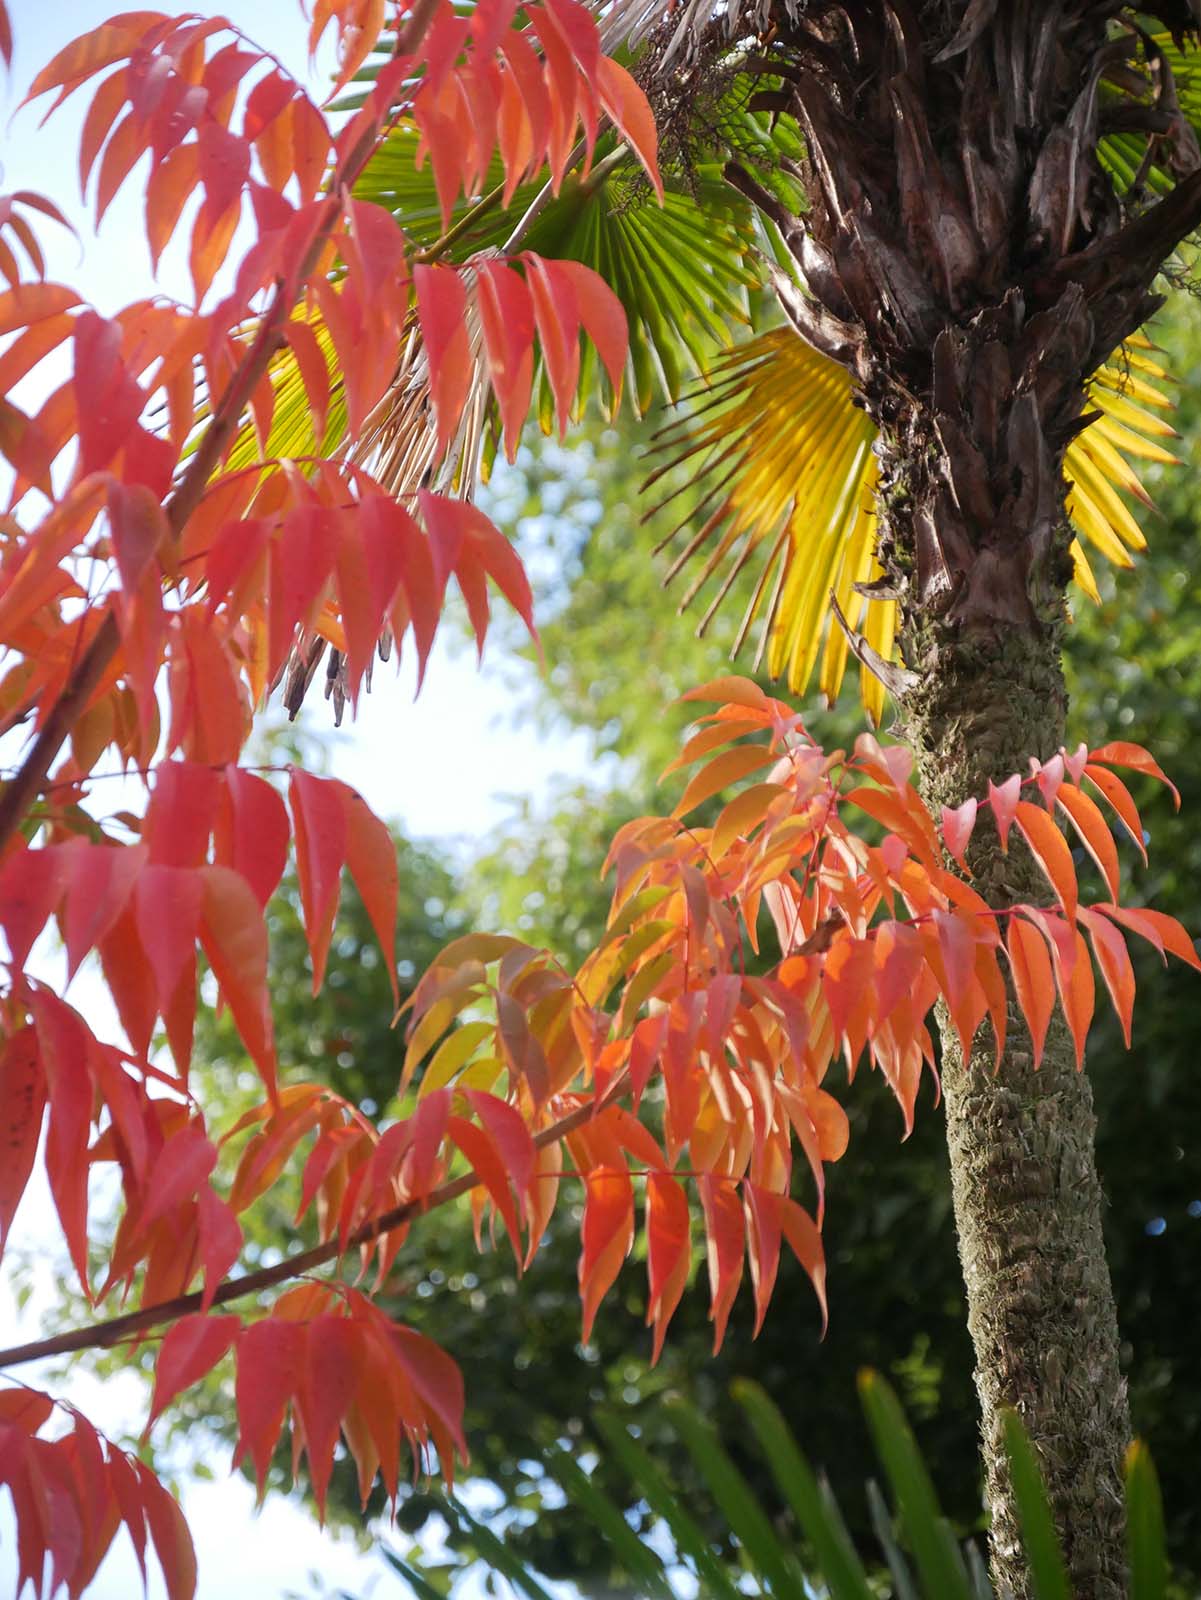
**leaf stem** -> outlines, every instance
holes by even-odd
[[[501,254],[505,256],[515,253],[523,242],[536,219],[549,204],[555,193],[555,186],[552,179],[548,179],[539,191],[501,248]],[[570,154],[563,170],[568,171],[576,165],[585,151],[585,140],[580,140]]]
[[[416,264],[427,264],[436,261],[476,223],[503,199],[505,187],[503,181],[480,198],[437,240],[412,258]]]

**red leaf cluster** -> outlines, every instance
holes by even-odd
[[[1112,814],[1141,852],[1142,822],[1115,766],[1167,782],[1148,753],[1126,742],[1056,756],[933,818],[909,783],[909,757],[864,736],[851,755],[821,751],[788,705],[733,677],[689,696],[715,702],[674,766],[698,765],[672,815],[631,822],[613,842],[614,899],[605,938],[575,973],[516,938],[470,935],[447,948],[413,993],[397,1118],[381,1128],[324,1084],[276,1083],[265,912],[293,848],[315,989],[322,982],[347,868],[393,969],[398,864],[387,831],[346,784],[289,769],[287,795],[238,764],[254,709],[286,669],[331,646],[352,704],[379,653],[411,638],[421,676],[453,576],[482,650],[494,586],[533,630],[530,589],[513,547],[469,500],[470,452],[488,407],[513,454],[540,361],[561,430],[577,401],[585,334],[617,393],[627,353],[617,299],[585,266],[527,253],[448,265],[444,241],[420,254],[385,209],[354,199],[354,183],[390,128],[403,125],[432,166],[443,213],[478,194],[498,153],[506,195],[543,172],[554,191],[609,118],[658,184],[651,110],[625,69],[601,55],[595,22],[578,0],[484,0],[466,15],[446,0],[423,1],[398,18],[397,47],[337,135],[301,88],[222,20],[128,12],[71,44],[35,79],[31,96],[92,86],[79,163],[101,215],[147,154],[147,238],[155,261],[188,217],[194,308],[146,300],[106,319],[45,278],[27,210],[61,220],[53,205],[25,192],[0,202],[0,394],[69,355],[69,373],[31,413],[0,401],[0,450],[15,471],[13,515],[0,521],[0,734],[28,731],[30,747],[0,795],[0,923],[8,953],[0,1013],[0,1247],[8,1234],[44,1129],[46,1172],[71,1256],[89,1298],[139,1290],[123,1334],[173,1321],[160,1351],[150,1420],[235,1349],[240,1443],[262,1483],[287,1418],[322,1502],[340,1436],[357,1464],[364,1499],[377,1472],[395,1497],[403,1444],[415,1463],[463,1455],[461,1377],[449,1358],[343,1283],[299,1282],[253,1323],[213,1308],[355,1251],[382,1283],[419,1212],[470,1192],[478,1239],[502,1223],[520,1269],[534,1257],[565,1180],[583,1185],[580,1285],[585,1336],[643,1225],[655,1356],[692,1271],[695,1188],[718,1344],[748,1271],[760,1326],[788,1244],[825,1305],[824,1168],[847,1148],[847,1118],[828,1087],[835,1059],[883,1071],[910,1127],[922,1074],[935,1063],[928,1015],[943,1002],[966,1046],[988,1022],[1000,1053],[1012,991],[1040,1054],[1057,1003],[1082,1055],[1099,969],[1128,1039],[1135,991],[1126,932],[1200,967],[1190,939],[1171,917],[1121,906]],[[0,1472],[18,1511],[20,1580],[81,1592],[123,1522],[140,1559],[153,1541],[173,1598],[192,1594],[195,1560],[176,1505],[149,1473],[76,1418],[71,1432],[45,1437],[53,1402],[29,1390],[0,1390]],[[214,1140],[187,1086],[201,956],[267,1091],[264,1102]],[[319,1243],[300,1257],[229,1280],[243,1241],[239,1216],[302,1158],[298,1223],[312,1215]],[[71,977],[89,956],[99,963],[127,1039],[117,1048],[27,968],[36,940],[56,925]],[[987,812],[1003,849],[1028,850],[1048,885],[1048,903],[989,908],[969,882],[974,833]],[[309,43],[336,25],[343,83],[363,66],[385,23],[384,0],[316,0]],[[88,1178],[98,1162],[117,1168],[125,1203],[101,1283],[88,1279]],[[105,750],[147,779],[146,813],[96,820],[94,776]],[[336,461],[277,438],[277,393],[295,374],[309,402],[317,453],[346,416]],[[405,473],[376,467],[400,390],[419,420]],[[1061,818],[1098,868],[1107,897],[1084,899]],[[219,300],[210,291],[244,217],[253,235]],[[771,919],[781,956],[765,977],[744,971]],[[660,1138],[636,1119],[646,1095],[662,1106]],[[814,1186],[808,1209],[795,1196],[797,1150]],[[223,1158],[234,1166],[227,1200],[212,1182]],[[11,50],[0,0],[0,56]],[[175,1072],[155,1055],[161,1031]],[[869,818],[869,844],[847,818]]]
[[[46,1564],[49,1557],[49,1593],[64,1589],[72,1600],[84,1593],[121,1527],[127,1529],[141,1573],[145,1580],[147,1546],[152,1545],[162,1571],[169,1600],[190,1600],[196,1591],[196,1553],[178,1504],[143,1462],[112,1445],[72,1408],[60,1408],[72,1421],[71,1431],[49,1439],[40,1432],[55,1415],[55,1402],[45,1393],[25,1387],[0,1388],[0,1483],[8,1488],[17,1514],[17,1593],[30,1585],[34,1594],[44,1592]]]
[[[1166,779],[1144,750],[1123,743],[1059,756],[935,821],[910,783],[910,755],[863,735],[851,757],[817,748],[790,707],[743,679],[723,679],[685,698],[718,701],[673,766],[700,762],[671,818],[644,818],[621,829],[609,855],[616,882],[608,936],[573,977],[519,941],[479,935],[451,945],[415,991],[406,1074],[436,1045],[424,1081],[491,1084],[503,1064],[511,1096],[536,1127],[592,1100],[596,1114],[564,1139],[586,1191],[580,1275],[586,1334],[636,1235],[634,1173],[644,1177],[649,1310],[657,1352],[692,1265],[687,1182],[697,1185],[706,1235],[712,1316],[719,1343],[747,1263],[760,1325],[773,1288],[783,1239],[806,1269],[824,1306],[824,1263],[820,1235],[824,1164],[844,1154],[847,1117],[824,1084],[838,1056],[852,1075],[863,1056],[889,1080],[910,1129],[921,1077],[935,1062],[928,1020],[935,1003],[945,1003],[966,1048],[987,1020],[999,1054],[1004,1044],[1008,990],[1001,954],[1039,1055],[1057,998],[1081,1053],[1093,1006],[1093,973],[1086,936],[1128,1037],[1135,980],[1119,928],[1132,930],[1201,969],[1190,939],[1171,917],[1116,905],[1116,857],[1107,824],[1082,785],[1094,785],[1139,840],[1142,826],[1114,765]],[[1055,903],[992,909],[945,863],[944,850],[965,867],[974,828],[987,810],[1004,840],[1016,829],[1047,882]],[[1098,863],[1112,899],[1083,903],[1070,850],[1053,818],[1058,805]],[[663,1146],[611,1099],[628,1090],[636,1107],[652,1081],[662,1098]],[[758,948],[763,910],[773,919],[782,957],[763,978],[744,974],[744,948]],[[816,1182],[816,1221],[792,1196],[794,1143]],[[730,784],[765,772],[701,826],[691,816]],[[878,845],[860,839],[846,818],[857,810],[883,830]],[[487,1004],[493,1016],[453,1026]]]
[[[245,1327],[237,1337],[237,1403],[240,1440],[235,1462],[250,1454],[261,1494],[271,1459],[289,1410],[293,1421],[293,1469],[304,1452],[319,1507],[323,1510],[334,1449],[341,1434],[356,1465],[364,1504],[378,1472],[392,1501],[397,1496],[401,1444],[407,1443],[417,1467],[432,1444],[444,1474],[452,1481],[456,1453],[465,1461],[467,1452],[462,1432],[463,1390],[461,1375],[451,1359],[422,1335],[395,1323],[356,1290],[304,1282],[279,1297],[270,1317]]]

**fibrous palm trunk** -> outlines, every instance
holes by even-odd
[[[764,107],[793,111],[804,133],[807,158],[797,169],[810,209],[794,217],[753,171],[732,163],[727,176],[777,222],[808,293],[779,273],[780,299],[802,338],[849,368],[881,435],[880,561],[902,610],[901,669],[885,667],[929,802],[957,804],[1061,746],[1065,706],[1058,651],[1070,562],[1062,459],[1069,440],[1084,425],[1085,380],[1159,304],[1148,289],[1162,261],[1201,217],[1201,160],[1177,112],[1166,60],[1125,7],[1107,0],[782,0],[745,9],[737,26],[758,35],[761,54],[738,62],[765,75]],[[1022,1414],[1043,1463],[1076,1595],[1104,1600],[1126,1593],[1120,1468],[1129,1425],[1101,1223],[1090,1092],[1064,1031],[1053,1031],[1039,1072],[1016,1010],[999,1070],[987,1041],[964,1062],[952,1028],[943,1030],[944,1085],[955,1205],[982,1409],[994,1580],[1000,1595],[1029,1596],[1000,1429],[1004,1406]],[[1097,156],[1109,125],[1146,132],[1151,156],[1175,181],[1165,199],[1116,193]],[[1017,842],[1007,856],[982,826],[971,863],[978,887],[994,905],[1043,897],[1033,862]],[[1179,32],[1199,20],[1190,2],[1158,7],[1164,25]]]
[[[1117,1322],[1102,1238],[1102,1196],[1095,1162],[1092,1096],[1065,1027],[1056,1018],[1037,1071],[1021,1015],[1010,1006],[1008,1047],[998,1072],[990,1038],[982,1036],[966,1062],[952,1027],[942,1029],[942,1080],[956,1224],[977,1365],[995,1587],[1000,1596],[1030,1594],[1002,1438],[1005,1407],[1018,1410],[1039,1451],[1076,1596],[1111,1600],[1126,1593],[1121,1462],[1130,1435],[1125,1386],[1119,1370]],[[1047,760],[1063,742],[1064,698],[1056,628],[949,644],[911,692],[907,704],[908,734],[920,753],[925,797],[937,805],[987,791],[987,782],[1023,768],[1031,755]],[[1016,847],[1002,855],[990,823],[971,855],[975,886],[992,905],[1042,900],[1046,889],[1027,852]]]

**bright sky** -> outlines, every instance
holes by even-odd
[[[331,770],[359,788],[373,808],[417,836],[462,842],[476,837],[505,819],[508,796],[539,796],[556,774],[582,775],[591,761],[586,737],[542,739],[516,714],[511,687],[513,668],[476,671],[473,653],[436,648],[421,698],[414,702],[412,677],[377,671],[375,691],[362,702],[357,726],[337,737]],[[310,1517],[277,1496],[255,1517],[252,1492],[241,1478],[228,1479],[225,1460],[215,1459],[215,1481],[185,1484],[182,1498],[200,1557],[199,1600],[271,1600],[286,1593],[335,1592],[338,1587],[380,1600],[403,1589],[377,1560],[320,1531]],[[79,198],[76,158],[80,124],[87,105],[86,89],[39,129],[40,110],[25,110],[7,123],[0,158],[0,193],[26,188],[51,196],[78,227],[84,250],[50,223],[39,229],[51,277],[71,284],[102,311],[110,311],[155,289],[146,256],[136,174],[111,208],[96,238]],[[37,70],[68,41],[121,9],[119,0],[8,0],[17,47],[8,105],[14,107]],[[13,1244],[40,1252],[40,1286],[22,1315],[0,1277],[0,1346],[36,1336],[38,1312],[63,1265],[58,1229],[44,1184],[35,1182],[19,1216]],[[223,13],[282,58],[299,77],[306,73],[305,34],[297,0],[191,0],[191,10],[206,15]],[[138,1382],[104,1385],[79,1375],[60,1393],[105,1430],[140,1432],[145,1398]],[[124,1532],[88,1593],[92,1600],[130,1600],[142,1585]],[[10,1595],[15,1581],[10,1506],[0,1495],[0,1595]],[[157,287],[186,296],[186,279],[168,251]],[[90,1013],[104,1003],[99,985],[81,992],[77,982],[71,998]],[[328,708],[317,698],[305,715],[322,731],[331,724]],[[325,1590],[313,1591],[308,1574],[319,1571]],[[19,1375],[36,1385],[39,1373],[28,1367]],[[163,1591],[155,1573],[150,1592],[157,1600]]]

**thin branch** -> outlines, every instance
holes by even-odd
[[[406,1202],[361,1226],[349,1236],[344,1249],[335,1238],[266,1268],[225,1280],[210,1298],[213,1308],[264,1290],[304,1274],[409,1223],[414,1218],[462,1196],[484,1182],[473,1169],[428,1194]],[[203,1291],[193,1291],[95,1324],[0,1351],[0,1370],[37,1360],[94,1348],[108,1348],[158,1325],[202,1310],[205,1298]],[[628,1086],[628,1073],[622,1073],[600,1101],[589,1101],[533,1137],[537,1149],[557,1143],[619,1098]]]

